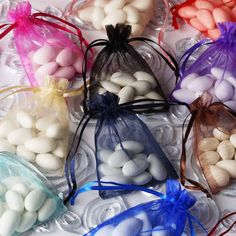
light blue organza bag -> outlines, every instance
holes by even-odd
[[[66,208],[63,203],[54,187],[47,180],[34,166],[12,154],[5,152],[1,152],[0,155],[0,235],[3,236],[20,235],[36,226],[54,218],[66,211]]]

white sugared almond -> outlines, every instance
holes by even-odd
[[[236,177],[236,160],[224,160],[220,161],[215,165],[221,168],[226,170],[229,174],[230,176],[230,178],[235,179]]]
[[[120,150],[123,148],[130,153],[135,154],[137,154],[143,152],[144,148],[143,144],[137,141],[129,140],[125,141],[122,142],[122,148],[121,146],[120,144],[116,145],[115,150],[115,151]]]
[[[53,171],[55,171],[61,169],[63,166],[63,162],[62,158],[60,158],[50,153],[43,153],[36,155],[36,157],[35,162],[42,168],[46,170]]]
[[[24,206],[27,211],[32,212],[39,210],[44,203],[46,199],[46,194],[43,190],[39,189],[34,189],[36,190],[32,190],[26,197],[24,201]]]
[[[20,223],[21,217],[19,212],[11,210],[6,210],[2,215],[0,219],[0,235],[7,236],[12,235],[19,225]]]
[[[198,145],[198,149],[201,151],[205,152],[206,151],[215,151],[217,148],[219,144],[219,140],[213,137],[207,137],[209,138],[205,138],[200,141]]]
[[[225,140],[223,141],[218,145],[217,150],[217,151],[222,159],[224,160],[233,159],[235,153],[235,149],[229,140]]]
[[[230,137],[230,141],[232,145],[236,148],[236,134],[232,134]]]
[[[25,142],[25,147],[29,150],[36,153],[47,153],[52,151],[55,150],[56,146],[56,141],[53,139],[45,137],[36,137],[31,139],[30,139]]]
[[[224,169],[217,166],[212,165],[208,165],[204,170],[204,172],[207,178],[209,184],[213,190],[214,191],[215,189],[227,186],[229,183],[230,177],[227,171]]]
[[[19,126],[15,121],[9,119],[2,121],[0,124],[0,138],[4,138],[7,137],[8,134],[12,131],[18,128]]]
[[[21,145],[25,144],[25,142],[31,139],[35,136],[35,132],[31,129],[23,128],[20,128],[16,129],[12,131],[8,134],[7,138],[9,142],[10,143],[14,145]]]
[[[219,140],[221,141],[229,139],[230,135],[230,133],[225,129],[221,127],[217,127],[219,128],[214,128],[213,131],[213,136]]]
[[[115,72],[115,74],[114,72],[110,78],[111,81],[116,84],[122,87],[129,85],[136,81],[136,78],[135,77],[128,73],[122,72]]]
[[[152,84],[152,88],[155,88],[157,84],[157,83],[154,77],[150,74],[146,72],[142,71],[138,71],[134,73],[133,76],[139,81],[146,81]]]
[[[119,98],[119,104],[122,104],[133,100],[135,92],[134,88],[130,86],[126,86],[124,87],[120,90],[118,94]]]
[[[200,163],[204,166],[207,165],[213,165],[217,163],[220,159],[220,155],[217,152],[213,151],[207,151],[203,153],[199,156]]]
[[[107,162],[109,166],[114,167],[123,167],[123,166],[126,162],[130,160],[129,156],[127,155],[125,151],[121,150],[116,150],[118,151],[113,152],[110,156]]]
[[[115,94],[119,93],[120,89],[121,91],[121,87],[120,86],[109,81],[102,81],[101,84],[103,87],[103,88],[112,93],[117,93]]]
[[[139,80],[129,85],[133,87],[135,91],[135,95],[141,96],[146,94],[151,90],[152,86],[152,84],[150,82],[142,80]]]

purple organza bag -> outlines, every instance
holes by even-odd
[[[173,92],[172,97],[176,100],[190,104],[197,98],[207,91],[213,95],[213,102],[220,101],[235,111],[236,109],[236,93],[235,95],[236,87],[236,24],[231,22],[218,24],[221,32],[221,37],[217,40],[213,42],[205,39],[199,42],[185,52],[181,59],[180,72],[180,80]],[[211,45],[192,63],[190,62],[192,54],[205,45]]]

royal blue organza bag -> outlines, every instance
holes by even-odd
[[[170,162],[149,130],[142,120],[134,113],[148,106],[163,107],[165,102],[160,101],[155,103],[153,99],[148,105],[142,103],[142,100],[123,104],[118,104],[118,96],[108,92],[103,95],[97,95],[95,99],[89,104],[89,114],[83,126],[82,126],[76,148],[71,148],[76,150],[79,146],[79,142],[86,125],[90,118],[96,116],[97,120],[95,132],[95,149],[96,165],[98,184],[102,186],[102,181],[116,182],[122,184],[133,184],[141,186],[155,186],[166,181],[169,177],[173,179],[178,178],[177,174]],[[71,188],[72,192],[76,190],[76,180],[74,176],[74,154],[71,150],[67,159],[66,167],[68,180],[71,179]],[[99,195],[103,198],[107,198],[117,196],[124,192],[118,191],[101,190]]]
[[[181,59],[180,66],[180,79],[172,94],[173,98],[176,100],[190,104],[196,99],[201,96],[204,92],[208,91],[214,98],[213,102],[217,102],[220,101],[235,111],[236,109],[236,24],[232,22],[218,24],[222,35],[217,40],[213,42],[205,39],[199,42],[185,52]],[[202,50],[207,45],[209,45],[197,59],[193,60],[191,56],[200,49]]]
[[[193,207],[197,200],[191,193],[184,189],[182,190],[179,182],[172,180],[168,180],[166,186],[166,194],[163,194],[154,190],[132,185],[122,185],[114,183],[106,183],[105,187],[97,186],[95,182],[90,182],[80,189],[73,197],[71,203],[73,204],[75,199],[78,194],[91,190],[110,189],[110,190],[121,189],[126,191],[131,189],[145,191],[159,198],[158,199],[142,204],[133,207],[102,223],[83,236],[162,236],[179,236],[183,235],[184,231],[188,231],[188,235],[194,236],[197,235],[195,231],[195,227],[202,229],[202,235],[208,235],[202,224],[194,216],[190,214],[189,209]]]

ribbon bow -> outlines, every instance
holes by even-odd
[[[55,80],[53,77],[47,76],[45,80],[45,82],[44,86],[40,87],[34,87],[20,86],[11,86],[4,89],[0,90],[0,94],[8,93],[8,94],[0,98],[0,100],[2,100],[10,96],[20,92],[28,92],[39,93],[41,96],[41,100],[42,98],[45,102],[44,104],[49,102],[53,100],[53,98],[57,97],[62,98],[73,97],[78,96],[83,94],[83,86],[77,89],[68,89],[69,82],[65,79]]]
[[[8,26],[9,26],[7,29],[0,34],[0,39],[2,38],[12,30],[17,27],[23,26],[25,21],[28,21],[34,23],[32,24],[45,23],[59,29],[75,35],[79,37],[82,46],[82,42],[85,46],[88,46],[88,42],[82,37],[82,33],[80,29],[73,24],[70,23],[60,18],[50,14],[39,12],[41,13],[35,13],[31,14],[31,6],[29,2],[22,2],[17,5],[15,10],[10,10],[8,14],[8,20],[13,23],[11,24],[4,24],[0,26],[0,29],[4,28]],[[45,20],[38,17],[46,17],[51,18],[65,24],[66,25],[76,30],[76,33],[64,27],[50,21]]]
[[[93,181],[86,184],[76,191],[70,201],[71,204],[74,205],[76,197],[80,194],[92,190],[114,190],[131,191],[129,190],[142,191],[154,195],[159,199],[157,200],[134,207],[137,213],[139,206],[143,209],[147,209],[150,205],[150,207],[154,205],[157,206],[153,211],[158,211],[160,215],[164,214],[165,216],[169,211],[168,217],[164,221],[166,227],[172,229],[172,235],[176,236],[180,236],[183,232],[185,228],[185,219],[189,219],[188,220],[191,236],[195,236],[196,234],[193,226],[193,222],[197,224],[202,228],[205,233],[208,233],[204,227],[200,222],[200,221],[193,216],[191,214],[188,210],[196,203],[196,198],[191,193],[184,189],[182,191],[180,183],[174,180],[169,179],[166,183],[166,194],[161,193],[155,190],[154,190],[140,186],[125,184],[121,184],[113,182],[101,182],[105,185],[96,185],[99,183],[97,181]],[[106,225],[114,223],[114,218],[112,218],[98,226],[102,228],[104,224]],[[131,208],[126,211],[118,215],[122,216],[126,215],[127,211],[131,212],[133,208]],[[149,232],[153,231],[151,229],[141,233]],[[176,226],[173,233],[173,225],[177,225]],[[146,206],[143,208],[143,205]]]

